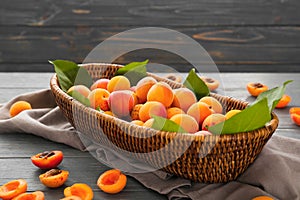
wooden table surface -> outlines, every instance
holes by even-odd
[[[100,163],[87,152],[82,152],[64,145],[55,143],[33,135],[22,133],[10,133],[8,134],[0,134],[0,186],[6,182],[14,179],[23,178],[27,180],[29,185],[28,190],[31,191],[39,190],[44,191],[46,195],[46,199],[55,200],[63,197],[63,187],[56,189],[48,189],[40,183],[38,177],[41,171],[31,164],[30,157],[35,154],[47,150],[58,149],[64,152],[65,158],[60,168],[69,170],[71,175],[65,185],[70,185],[76,182],[83,182],[89,184],[93,189],[95,193],[95,199],[166,199],[167,197],[159,194],[146,188],[134,179],[129,177],[127,186],[121,193],[114,195],[109,195],[100,191],[95,184],[98,177],[101,173],[109,168]],[[291,122],[288,112],[291,106],[300,106],[300,73],[223,73],[219,75],[212,75],[220,79],[224,87],[217,89],[218,93],[225,93],[226,95],[253,102],[254,98],[250,97],[245,87],[248,82],[257,81],[265,83],[270,87],[278,86],[286,80],[294,80],[294,82],[287,86],[286,93],[293,97],[289,107],[282,109],[276,109],[275,111],[278,115],[280,122],[275,134],[300,139],[300,128]],[[29,92],[45,88],[49,88],[49,81],[53,73],[0,73],[0,103],[4,103],[13,97],[22,93]]]

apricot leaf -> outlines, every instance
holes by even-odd
[[[153,121],[152,128],[154,129],[163,131],[172,132],[187,133],[181,126],[170,120],[159,116],[153,115],[152,116],[154,119],[154,123]]]
[[[139,80],[147,76],[147,71],[146,66],[149,60],[146,60],[142,62],[132,62],[128,64],[121,68],[119,68],[115,74],[115,76],[118,75],[123,75],[128,78],[131,84],[132,85],[136,85]]]
[[[62,90],[65,92],[72,86],[75,85],[84,85],[88,87],[92,86],[93,81],[91,77],[85,68],[79,66],[75,63],[71,61],[63,60],[57,60],[53,61],[48,62],[54,65],[54,67],[55,71],[58,78],[58,81]]]
[[[203,80],[197,75],[194,68],[192,69],[191,69],[186,79],[183,84],[184,86],[188,88],[194,92],[198,100],[205,96],[208,96],[210,92],[207,86]]]
[[[90,106],[90,102],[88,98],[87,98],[79,92],[75,90],[69,92],[66,94],[68,94],[78,101],[82,103],[84,105],[88,107]]]

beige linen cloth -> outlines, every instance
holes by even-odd
[[[129,174],[146,187],[156,191],[161,194],[166,195],[169,199],[222,200],[226,199],[235,200],[250,200],[256,196],[265,195],[282,200],[295,200],[300,199],[300,142],[299,140],[273,135],[261,153],[255,161],[237,180],[226,183],[211,184],[195,183],[188,180],[173,176],[161,171],[142,173]],[[9,134],[15,132],[22,132],[39,136],[50,140],[68,145],[81,150],[93,149],[97,152],[103,152],[96,155],[106,155],[101,158],[106,163],[110,164],[116,160],[129,167],[139,167],[129,160],[109,151],[109,149],[104,149],[91,141],[82,143],[76,131],[67,121],[60,110],[56,105],[50,89],[46,89],[21,95],[16,97],[4,105],[0,107],[0,134]],[[14,118],[9,118],[9,108],[14,101],[23,100],[29,101],[32,105],[33,109],[28,111],[24,111]]]

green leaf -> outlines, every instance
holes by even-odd
[[[188,88],[194,92],[198,100],[205,96],[208,96],[210,92],[207,86],[196,73],[195,70],[196,69],[191,69],[186,79],[183,84],[184,86]]]
[[[235,133],[251,131],[262,127],[268,122],[271,120],[271,115],[268,106],[268,101],[267,97],[266,97],[248,107],[241,112],[233,116],[227,120],[223,122],[210,127],[209,126],[209,131],[215,134],[231,134]]]
[[[287,80],[289,81],[285,81],[282,86],[273,88],[264,92],[259,95],[254,103],[261,100],[261,99],[266,98],[268,99],[268,103],[269,111],[271,112],[275,107],[278,103],[280,99],[281,99],[285,92],[285,89],[287,84],[292,82],[292,80]]]
[[[188,133],[181,127],[181,126],[170,120],[159,116],[153,115],[154,121],[152,125],[152,129],[153,128],[157,130],[160,130],[170,132]]]
[[[92,86],[93,81],[87,70],[82,67],[80,67],[75,63],[71,61],[61,60],[57,60],[53,61],[49,61],[50,63],[54,65],[55,72],[56,72],[61,89],[66,92],[71,86],[76,85],[84,85],[88,87]]]
[[[149,60],[146,60],[142,62],[132,62],[128,64],[121,68],[119,68],[115,74],[115,76],[119,75],[123,75],[128,78],[131,84],[132,85],[136,85],[138,81],[147,76],[147,71],[146,66]]]
[[[90,106],[90,102],[89,99],[84,96],[79,92],[75,90],[72,91],[67,93],[68,94],[78,101],[82,103],[84,105],[88,107]]]

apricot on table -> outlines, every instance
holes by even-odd
[[[29,110],[32,109],[31,104],[29,102],[25,101],[18,101],[14,103],[13,103],[10,108],[9,113],[10,111],[10,116],[13,117],[14,117],[20,113],[21,112],[25,110]]]
[[[155,115],[166,118],[167,116],[167,112],[165,107],[162,103],[155,101],[147,101],[146,103],[142,105],[139,111],[139,119],[144,122],[145,122],[153,116],[150,115]]]
[[[73,85],[75,86],[70,87],[67,92],[68,93],[72,93],[70,92],[76,91],[85,97],[88,97],[89,93],[91,92],[89,88],[83,85]]]
[[[208,107],[210,106],[205,103],[201,102],[197,102],[193,104],[192,104],[189,109],[188,108],[187,114],[190,115],[195,118],[201,128],[204,119],[213,113],[212,109],[211,109]]]
[[[185,114],[185,112],[181,109],[177,107],[171,107],[167,109],[167,119],[169,119],[173,116],[177,114]]]
[[[91,85],[90,89],[91,91],[97,88],[100,88],[108,90],[107,89],[107,87],[109,80],[110,79],[102,78],[97,80]]]
[[[112,169],[110,170],[109,170],[100,175],[100,176],[97,181],[97,186],[103,191],[110,194],[114,194],[118,193],[123,190],[126,185],[127,179],[126,175],[123,174],[120,170],[116,169]]]
[[[135,89],[135,92],[137,96],[139,104],[140,103],[145,103],[147,100],[147,96],[148,92],[153,85],[157,83],[157,81],[152,77],[145,77],[138,81],[138,82]]]
[[[176,107],[180,108],[185,112],[187,112],[188,108],[193,104],[197,102],[197,99],[194,93],[190,89],[186,88],[178,88],[173,90],[174,96],[173,102],[172,103],[172,107]]]
[[[206,130],[206,132],[209,128],[210,127],[222,122],[226,120],[226,119],[225,115],[217,113],[214,113],[210,115],[203,121],[202,128],[202,130]]]
[[[94,196],[94,194],[90,186],[84,183],[76,183],[71,186],[64,189],[64,193],[65,197],[76,196],[80,197],[81,199],[82,200],[92,200]]]
[[[71,196],[66,197],[59,199],[62,200],[83,200],[78,196],[73,195]]]
[[[204,81],[205,85],[206,84],[210,91],[212,91],[216,90],[219,86],[220,85],[219,81],[213,78],[203,76],[199,78]]]
[[[93,90],[92,91],[88,96],[88,98],[90,102],[90,106],[95,109],[101,109],[103,111],[107,111],[109,110],[108,99],[110,95],[110,93],[106,90],[101,88],[97,88]]]
[[[28,193],[23,193],[13,198],[12,200],[44,200],[45,198],[45,196],[43,192],[41,191],[34,191],[36,192]]]
[[[175,122],[176,124],[180,125],[183,129],[189,133],[194,133],[198,131],[199,130],[199,126],[197,121],[191,116],[187,114],[176,114],[170,118],[170,120]]]
[[[254,200],[274,200],[274,199],[268,196],[258,196],[254,198],[251,199]]]
[[[213,110],[216,113],[221,113],[219,114],[223,113],[223,107],[221,103],[216,99],[214,97],[208,96],[204,96],[206,97],[202,97],[199,101],[199,102],[203,102],[207,104],[208,106],[209,104],[209,108]]]
[[[291,100],[291,97],[288,95],[284,94],[275,107],[278,108],[284,108],[288,105]]]
[[[291,120],[297,125],[300,126],[300,107],[291,107],[289,111]]]
[[[123,90],[130,90],[131,87],[129,79],[127,77],[120,75],[116,76],[114,76],[114,77],[110,79],[109,83],[108,81],[107,89],[110,93],[114,91]]]
[[[8,200],[13,198],[21,194],[26,192],[27,188],[27,182],[23,179],[16,179],[18,180],[13,180],[8,182],[1,186],[0,187],[0,198],[2,198],[4,200]]]
[[[174,98],[173,90],[172,89],[167,83],[163,82],[158,82],[152,86],[149,90],[147,96],[147,101],[156,101],[162,103],[165,107],[169,107],[172,103]]]
[[[69,174],[69,172],[65,170],[56,169],[52,169],[40,175],[39,178],[41,182],[42,183],[46,186],[52,188],[56,188],[61,186],[67,181]]]
[[[256,97],[263,92],[268,90],[268,89],[267,85],[260,83],[257,82],[253,83],[252,82],[247,84],[247,89],[250,94],[255,97]]]

